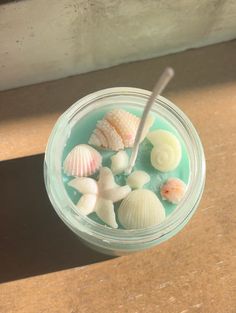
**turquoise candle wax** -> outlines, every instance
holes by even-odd
[[[149,174],[150,178],[150,182],[146,184],[143,188],[153,191],[159,198],[165,208],[166,216],[170,215],[175,209],[176,205],[162,199],[160,195],[160,186],[169,178],[176,177],[188,184],[190,172],[189,167],[189,159],[185,145],[178,132],[168,121],[153,112],[151,113],[154,118],[154,122],[150,130],[151,131],[159,129],[167,130],[176,136],[181,145],[182,151],[182,157],[178,166],[172,171],[163,173],[155,169],[152,165],[150,159],[150,154],[153,147],[147,138],[141,143],[137,159],[133,171],[138,170],[142,170]],[[63,152],[62,165],[62,172],[64,185],[69,197],[75,205],[79,201],[81,194],[72,187],[68,186],[68,182],[74,177],[68,176],[63,172],[63,162],[68,154],[76,145],[83,144],[87,144],[92,133],[96,126],[97,121],[101,120],[109,110],[107,107],[106,109],[97,109],[89,113],[79,120],[72,129]],[[117,152],[95,147],[96,150],[99,151],[102,156],[102,166],[111,167],[111,156],[117,153]],[[127,106],[119,106],[119,109],[123,109],[139,117],[142,117],[142,110]],[[120,185],[125,185],[127,176],[123,173],[119,175],[115,175],[116,182]],[[88,217],[105,226],[104,222],[99,219],[95,213],[91,213]],[[129,156],[131,155],[131,149],[127,147],[126,151]],[[97,173],[91,176],[97,180],[99,174]],[[115,204],[115,213],[120,204],[119,202]],[[118,218],[119,229],[123,227],[119,224]],[[115,107],[111,107],[112,110]]]

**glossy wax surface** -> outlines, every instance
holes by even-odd
[[[182,150],[182,158],[177,168],[173,171],[164,173],[157,170],[151,165],[150,158],[150,154],[153,147],[151,143],[146,139],[141,143],[137,159],[133,170],[142,170],[146,172],[150,175],[150,182],[143,187],[153,191],[161,201],[165,209],[167,216],[172,213],[176,206],[175,205],[161,199],[159,189],[161,184],[167,179],[171,177],[177,177],[184,181],[187,185],[190,173],[189,170],[189,161],[185,145],[177,131],[171,124],[159,116],[155,113],[151,113],[155,119],[150,131],[158,129],[163,129],[169,131],[177,137],[181,144]],[[97,121],[102,119],[106,113],[111,110],[107,108],[92,111],[76,123],[72,130],[63,152],[62,166],[66,157],[73,147],[79,144],[87,144],[90,136],[96,125]],[[65,175],[62,168],[63,181],[67,192],[72,201],[76,204],[82,195],[67,184],[73,177]],[[101,154],[103,158],[102,165],[110,167],[111,163],[111,156],[117,152],[102,149],[95,147]],[[134,114],[140,118],[142,114],[142,111],[128,106],[118,106],[121,108]],[[126,177],[123,173],[115,176],[116,182],[121,185],[126,185]],[[96,216],[95,212],[88,216],[100,224],[105,224]],[[115,211],[119,206],[120,202],[115,204]],[[131,155],[131,149],[126,149],[127,153]],[[98,173],[97,173],[92,178],[98,179]],[[117,219],[120,229],[122,227]]]

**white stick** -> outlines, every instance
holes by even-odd
[[[142,117],[140,121],[138,129],[136,135],[134,145],[132,149],[132,153],[129,162],[129,164],[125,172],[126,174],[130,174],[135,163],[137,156],[139,148],[140,141],[145,124],[148,114],[157,97],[158,97],[165,88],[174,75],[174,71],[171,67],[167,67],[169,68],[166,68],[157,82],[152,92],[151,96],[150,96],[144,109]]]

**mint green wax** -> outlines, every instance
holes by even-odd
[[[151,165],[150,158],[150,154],[153,147],[151,143],[146,139],[141,143],[137,159],[133,170],[142,170],[146,172],[150,175],[150,182],[143,187],[153,191],[158,197],[164,206],[167,216],[172,213],[176,206],[175,205],[161,199],[159,190],[161,185],[169,178],[176,177],[182,180],[187,184],[189,177],[189,160],[184,143],[177,131],[171,124],[153,112],[152,114],[155,119],[154,123],[150,130],[163,129],[169,131],[177,137],[181,144],[182,148],[182,158],[180,163],[176,169],[170,172],[164,173],[157,170]],[[100,110],[95,110],[89,113],[74,126],[72,130],[63,152],[63,156],[62,165],[68,153],[73,149],[73,147],[79,144],[87,144],[90,136],[95,128],[97,121],[102,119],[109,109],[98,109]],[[67,184],[73,177],[65,175],[62,170],[64,185],[67,192],[72,201],[76,204],[82,195]],[[103,158],[102,165],[110,167],[111,163],[110,157],[116,153],[116,152],[106,150],[95,147],[101,154]],[[142,115],[142,111],[128,106],[122,106],[118,107],[121,108],[140,117]],[[116,182],[121,185],[125,185],[125,174],[115,176]],[[88,216],[99,223],[105,225],[94,213]],[[118,208],[120,203],[115,203],[115,211]],[[131,149],[126,149],[126,153],[131,154]],[[98,173],[97,173],[92,178],[98,179]]]

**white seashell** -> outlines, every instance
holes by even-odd
[[[127,152],[123,150],[120,151],[111,157],[111,169],[114,174],[119,174],[123,172],[128,166],[129,158]]]
[[[139,189],[131,192],[122,202],[118,210],[118,218],[121,224],[127,229],[140,229],[159,224],[165,219],[165,211],[160,201],[157,197],[152,191],[144,189]]]
[[[161,186],[160,191],[161,195],[163,200],[166,200],[174,204],[178,204],[182,199],[184,197],[186,190],[186,184],[181,180],[177,178],[170,178]]]
[[[64,171],[67,175],[74,176],[79,176],[79,177],[92,175],[93,174],[100,168],[102,160],[102,157],[99,152],[89,145],[83,144],[74,147],[70,153],[67,156],[65,160],[63,165],[64,169]]]
[[[114,178],[113,174],[109,168],[107,167],[102,167],[100,170],[98,184],[99,189],[102,190],[107,190],[112,189],[118,186],[115,181]]]
[[[154,146],[151,152],[151,162],[153,166],[160,171],[165,172],[172,171],[178,166],[182,156],[181,146],[177,138],[171,133],[165,130],[158,130],[148,133],[147,137]]]
[[[77,207],[83,215],[87,215],[93,212],[95,209],[97,198],[97,196],[93,194],[85,194],[82,196],[81,197],[76,206],[78,206]]]
[[[96,213],[100,219],[113,228],[118,228],[118,224],[117,224],[115,215],[113,202],[109,200],[101,198],[99,198],[97,202],[96,207],[95,209]]]
[[[120,109],[114,109],[106,114],[102,120],[97,122],[96,128],[93,132],[89,140],[89,144],[101,147],[108,148],[114,151],[118,151],[125,148],[133,146],[137,130],[140,122],[140,118],[124,110]],[[154,121],[154,118],[150,115],[145,125],[141,139],[143,140],[148,132]]]
[[[101,196],[105,198],[106,199],[110,200],[115,203],[123,199],[131,192],[131,188],[127,185],[123,186],[119,186],[115,188],[107,190],[101,191]]]
[[[135,171],[129,175],[127,179],[127,184],[133,189],[139,189],[141,188],[150,181],[150,176],[144,171]]]
[[[74,188],[80,192],[80,193],[87,194],[97,194],[98,192],[98,187],[97,183],[94,179],[86,177],[78,177],[73,179],[67,184],[70,186]]]
[[[110,200],[112,200],[112,202],[116,202],[121,200],[126,197],[131,190],[129,186],[121,186],[117,185],[114,179],[113,173],[111,171],[108,167],[103,167],[100,169],[100,173],[98,183],[99,192],[101,197]]]

